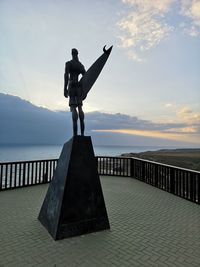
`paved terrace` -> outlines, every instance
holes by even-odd
[[[37,221],[37,217],[48,186],[49,185],[41,185],[7,191],[0,192],[0,266],[26,267],[31,266],[64,266],[68,267],[79,266],[91,267],[100,266],[156,266],[160,267],[165,266],[188,266],[200,267],[200,207],[196,204],[190,202],[158,189],[134,179],[118,177],[101,177],[102,185],[108,213],[111,226],[111,230],[108,230],[63,240],[59,241],[54,241],[43,226]]]

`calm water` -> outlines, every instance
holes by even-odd
[[[48,145],[42,146],[43,145],[39,146],[0,146],[0,162],[9,161],[23,161],[30,160],[49,159],[58,158],[61,152],[62,146],[60,145]],[[134,152],[136,153],[150,150],[153,151],[163,148],[163,147],[141,146],[94,146],[94,149],[95,155],[100,156],[118,156],[124,153]]]

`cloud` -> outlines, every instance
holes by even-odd
[[[136,135],[141,136],[158,138],[165,139],[177,140],[177,136],[173,133],[169,133],[165,132],[152,130],[153,131],[147,130],[142,130],[124,129],[112,129],[108,130],[97,130],[95,131],[107,132],[120,133],[132,135]]]
[[[169,19],[172,12],[173,5],[177,4],[176,7],[173,11],[177,17],[183,21],[179,24],[179,28],[185,33],[191,36],[195,37],[200,35],[200,0],[156,0],[152,1],[148,0],[122,0],[123,4],[128,7],[128,11],[123,16],[121,20],[116,24],[119,28],[120,32],[119,36],[120,42],[120,47],[127,50],[127,54],[129,58],[135,61],[140,62],[144,61],[144,52],[149,50],[157,46],[162,41],[171,34],[172,31],[177,28],[177,26],[174,21]]]
[[[189,21],[188,25],[184,25],[183,29],[185,33],[189,34],[191,36],[195,37],[200,35],[200,1],[198,0],[181,0],[181,9],[180,14],[188,18],[189,20]]]
[[[156,140],[162,143],[163,139],[186,142],[192,142],[200,145],[200,115],[194,112],[187,107],[182,107],[177,113],[181,122],[165,123],[159,123],[148,120],[144,120],[137,117],[119,113],[113,114],[98,112],[92,112],[86,113],[86,135],[96,136],[96,143],[101,143],[108,142],[101,138],[104,136],[109,135],[109,141],[112,145],[112,140],[116,140],[116,145],[121,140],[128,142],[131,142],[129,136],[135,140],[140,140],[141,145],[144,139],[150,143],[153,137],[156,144]],[[1,123],[0,134],[0,143],[15,143],[22,144],[26,143],[33,144],[60,144],[66,141],[72,134],[71,119],[71,112],[54,112],[34,105],[17,97],[0,93],[0,119]]]
[[[171,129],[168,131],[163,131],[147,130],[143,130],[123,129],[118,129],[98,130],[94,130],[94,132],[108,133],[119,134],[123,134],[136,136],[140,136],[147,137],[156,138],[164,140],[171,140],[185,142],[196,144],[200,145],[200,134],[198,134],[196,133],[196,129],[188,128],[184,128],[180,129]]]
[[[186,127],[185,124],[181,123],[159,123],[153,122],[149,120],[144,120],[137,117],[119,113],[112,114],[99,112],[92,112],[87,114],[87,119],[89,123],[89,129],[92,130],[97,130],[116,129],[114,130],[120,129],[145,130],[164,131],[173,128],[179,128]]]
[[[175,1],[173,0],[161,0],[163,1],[157,0],[152,1],[148,0],[122,0],[122,2],[131,6],[135,6],[140,9],[143,10],[156,10],[161,12],[165,12],[169,10],[170,5]]]
[[[120,38],[121,42],[120,47],[128,49],[128,56],[134,60],[140,62],[143,60],[138,55],[142,52],[146,51],[154,47],[160,43],[164,38],[166,38],[173,29],[173,27],[164,22],[164,16],[168,11],[174,0],[165,0],[161,1],[157,0],[152,1],[146,0],[122,0],[122,2],[130,7],[128,14],[118,22],[118,27],[120,28],[121,32]]]
[[[97,133],[105,133],[122,134],[135,136],[152,137],[160,139],[165,139],[200,144],[200,114],[193,111],[188,107],[185,106],[178,109],[179,110],[174,110],[174,122],[168,123],[167,122],[161,123],[151,121],[147,120],[143,120],[137,117],[127,115],[118,113],[112,114],[97,112],[88,113],[87,116],[89,131]],[[169,107],[173,106],[170,103]]]
[[[185,122],[189,124],[193,124],[197,125],[199,124],[200,126],[200,114],[199,112],[195,112],[190,109],[189,107],[185,106],[183,107],[182,107],[178,110],[176,114],[178,116],[176,117],[180,119],[180,120]]]
[[[174,104],[172,103],[166,103],[164,106],[167,108],[172,108]]]

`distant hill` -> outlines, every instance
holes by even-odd
[[[150,151],[139,153],[132,153],[122,154],[122,156],[130,157],[135,157],[148,160],[162,163],[174,166],[182,167],[183,168],[190,169],[198,171],[200,171],[200,149],[161,149],[163,150],[154,151]]]

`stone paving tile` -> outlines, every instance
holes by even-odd
[[[30,267],[39,266],[43,267],[47,266],[58,267],[82,267],[117,266],[124,267],[129,266],[138,267],[142,266],[163,267],[169,266],[178,267],[200,267],[200,206],[172,195],[136,180],[130,178],[110,177],[101,177],[102,186],[110,222],[112,230],[108,230],[63,240],[58,241],[54,241],[37,219],[38,214],[47,189],[47,185],[42,185],[7,191],[0,192],[0,267]]]

